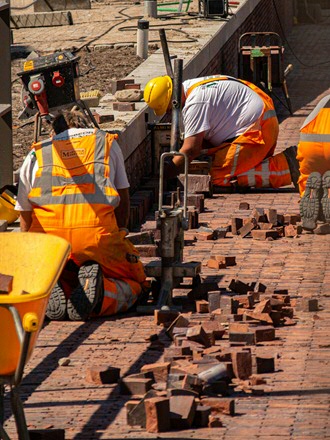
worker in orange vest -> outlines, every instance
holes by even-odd
[[[278,188],[293,183],[296,188],[299,175],[299,168],[296,158],[297,146],[288,147],[284,152],[274,155],[279,129],[278,123],[272,99],[258,87],[251,83],[231,77],[222,75],[218,75],[187,80],[182,83],[182,116],[184,132],[184,141],[180,151],[187,154],[190,161],[197,157],[205,150],[212,159],[210,172],[214,186],[229,187],[233,185],[241,187],[267,187]],[[156,115],[160,116],[170,110],[173,85],[170,76],[155,77],[148,82],[144,90],[144,100],[154,111]],[[180,156],[175,156],[167,166],[166,173],[167,177],[174,177],[181,172],[184,159]]]
[[[123,155],[114,135],[98,129],[89,128],[88,121],[83,113],[76,111],[62,112],[52,121],[54,135],[49,139],[33,144],[21,168],[16,208],[20,213],[21,230],[52,234],[65,238],[71,245],[71,254],[58,282],[51,294],[46,313],[47,318],[55,320],[86,320],[91,317],[111,315],[126,310],[135,303],[145,280],[145,274],[138,252],[126,236],[129,216],[129,185],[124,165]]]
[[[300,203],[300,210],[303,228],[311,231],[315,229],[318,221],[330,223],[330,94],[322,99],[311,113],[306,119],[300,130],[300,138],[297,157],[300,167],[300,176],[298,181],[301,198]]]

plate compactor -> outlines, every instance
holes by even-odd
[[[192,278],[191,288],[197,286],[200,282],[201,262],[183,262],[184,234],[184,230],[188,230],[187,205],[188,183],[188,159],[185,154],[179,152],[179,142],[180,136],[179,121],[181,106],[182,80],[182,60],[177,58],[174,62],[174,68],[172,110],[171,141],[170,151],[162,154],[160,159],[159,204],[157,223],[157,227],[160,231],[160,246],[159,250],[161,259],[156,261],[151,262],[145,265],[146,276],[154,279],[151,286],[151,291],[153,292],[154,300],[141,304],[137,307],[137,312],[145,314],[152,314],[156,310],[181,309],[173,304],[173,289],[182,287],[187,289],[187,285],[182,285],[183,278]],[[184,159],[184,186],[183,205],[173,207],[170,209],[163,207],[164,187],[164,171],[166,159],[175,156],[182,156]]]

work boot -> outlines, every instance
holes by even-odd
[[[46,317],[52,320],[58,320],[56,321],[64,320],[66,316],[66,303],[67,303],[65,294],[61,286],[60,282],[57,282],[51,293],[48,303],[46,311]]]
[[[292,146],[290,147],[289,147],[285,150],[283,152],[287,160],[291,176],[291,179],[294,186],[297,191],[299,191],[298,182],[298,180],[300,176],[299,163],[296,157],[297,155],[297,146]]]
[[[102,271],[100,265],[92,261],[86,263],[80,267],[78,275],[79,285],[74,289],[69,298],[67,305],[67,312],[70,320],[75,321],[86,321],[90,316],[95,307],[103,300],[103,280]]]
[[[320,213],[320,209],[321,189],[322,181],[321,174],[317,172],[312,172],[309,176],[306,183],[306,187],[304,195],[301,199],[300,204],[300,212],[302,220],[302,226],[304,229],[312,231],[316,228],[316,223],[318,219]]]
[[[323,218],[326,223],[330,223],[330,170],[324,173],[322,177],[322,182],[323,194],[321,200],[321,206],[323,213]]]

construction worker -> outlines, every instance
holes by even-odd
[[[241,187],[267,187],[278,188],[293,183],[296,187],[299,174],[299,168],[296,158],[297,146],[288,147],[284,152],[274,155],[279,129],[278,123],[272,99],[264,92],[252,83],[228,76],[218,75],[187,80],[182,83],[182,118],[184,133],[184,141],[180,151],[186,153],[190,161],[198,157],[205,148],[212,161],[210,172],[214,186],[227,187],[234,185]],[[169,76],[155,77],[148,82],[144,90],[144,100],[155,112],[159,116],[170,110],[173,84]],[[182,156],[175,156],[167,166],[166,173],[167,177],[173,177],[181,173],[184,160]]]
[[[130,241],[126,238],[129,213],[129,185],[124,165],[123,155],[114,135],[98,129],[89,128],[88,121],[83,113],[76,111],[62,112],[53,120],[54,135],[49,139],[33,144],[31,151],[26,158],[21,168],[16,210],[20,211],[21,230],[53,234],[65,238],[71,245],[71,254],[58,282],[51,294],[46,314],[49,319],[58,320],[84,320],[94,316],[106,316],[125,311],[135,303],[145,280],[145,274],[138,252]]]
[[[297,158],[300,166],[300,176],[298,181],[301,198],[300,203],[300,211],[302,219],[302,225],[304,229],[313,231],[316,228],[318,220],[323,222],[330,223],[330,94],[322,99],[311,113],[306,119],[300,130],[300,140],[298,146]]]

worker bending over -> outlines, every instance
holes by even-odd
[[[20,213],[22,231],[47,233],[63,237],[71,244],[71,254],[58,282],[51,294],[46,313],[47,317],[54,320],[62,320],[68,318],[72,320],[85,320],[92,316],[105,316],[125,311],[134,304],[145,280],[145,273],[137,250],[126,237],[129,214],[129,185],[124,165],[123,155],[114,135],[98,129],[88,128],[88,122],[83,113],[75,111],[60,113],[53,121],[54,135],[49,139],[33,144],[31,151],[26,158],[20,171],[20,177],[16,208]]]
[[[300,205],[300,211],[302,219],[302,224],[305,229],[312,230],[316,228],[318,220],[323,222],[330,223],[330,95],[326,95],[319,103],[316,107],[306,119],[300,130],[300,138],[297,157],[300,167],[300,176],[298,181],[301,198]]]
[[[297,146],[287,148],[284,152],[273,155],[276,145],[279,127],[272,99],[264,92],[252,83],[228,76],[218,75],[184,81],[182,85],[182,114],[184,134],[184,141],[180,151],[187,154],[189,161],[193,160],[201,154],[202,150],[207,150],[207,154],[212,157],[211,174],[213,184],[217,186],[226,187],[233,185],[241,187],[267,187],[278,188],[293,183],[296,187],[299,174],[298,163],[296,159]],[[144,94],[145,101],[159,117],[171,108],[172,90],[172,80],[168,75],[151,79],[145,87]],[[168,177],[173,177],[181,173],[184,160],[182,156],[175,156],[166,171]]]

